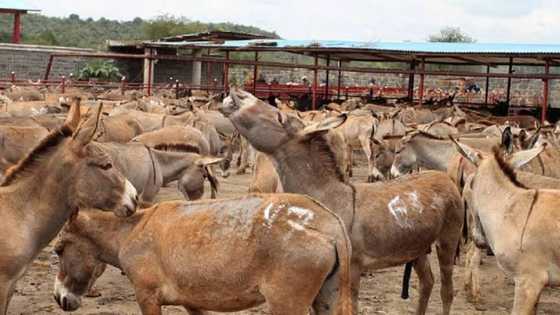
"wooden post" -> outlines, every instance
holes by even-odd
[[[253,82],[253,95],[255,95],[256,97],[257,91],[257,84],[258,68],[257,64],[254,65]],[[258,62],[259,58],[259,56],[258,51],[255,51],[255,62]]]
[[[421,70],[419,88],[419,105],[421,105],[423,104],[424,92],[424,81],[425,77],[424,73],[425,69],[425,62],[424,58],[422,58],[421,65]]]
[[[541,122],[543,125],[547,118],[547,111],[549,96],[549,80],[550,79],[547,78],[543,79],[543,81],[544,85],[542,110],[541,113]],[[548,75],[550,71],[549,72],[550,65],[548,59],[545,64],[545,75]]]
[[[12,43],[17,44],[19,44],[21,41],[21,13],[17,12],[14,15],[13,31],[12,38]]]

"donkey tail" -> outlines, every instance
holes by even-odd
[[[342,235],[338,237],[337,236],[336,245],[337,258],[339,262],[339,283],[340,285],[337,306],[338,304],[338,314],[348,315],[352,315],[353,312],[352,297],[351,268],[351,258],[352,252],[351,243],[345,227],[341,220],[340,220],[342,231]]]

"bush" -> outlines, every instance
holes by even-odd
[[[79,80],[84,80],[95,79],[103,81],[118,81],[123,77],[119,70],[112,62],[106,61],[101,61],[97,60],[87,64],[80,70],[79,75]]]

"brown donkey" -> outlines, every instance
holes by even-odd
[[[118,216],[128,216],[135,212],[137,200],[136,190],[112,165],[111,159],[96,143],[90,143],[92,134],[83,129],[77,128],[80,118],[78,101],[73,106],[64,125],[52,132],[37,145],[28,155],[7,171],[6,175],[0,187],[0,277],[0,314],[6,314],[9,302],[16,283],[36,256],[57,234],[68,218],[81,207],[94,207],[106,210],[113,210]]]
[[[503,271],[513,276],[515,283],[515,294],[512,315],[528,315],[535,314],[542,289],[546,286],[560,286],[560,232],[557,228],[560,224],[560,214],[557,208],[557,202],[560,197],[560,190],[550,189],[529,189],[517,180],[513,170],[524,165],[544,151],[542,147],[517,152],[507,157],[500,151],[495,149],[493,154],[483,154],[464,144],[456,142],[457,150],[469,161],[478,167],[469,186],[470,192],[467,199],[484,233],[486,241],[495,254],[498,264]]]
[[[313,306],[317,315],[351,315],[350,261],[351,247],[344,225],[338,216],[306,196],[290,194],[257,194],[232,199],[208,200],[193,202],[165,202],[144,210],[125,220],[96,211],[83,211],[66,226],[54,250],[60,257],[59,273],[55,280],[54,297],[65,311],[76,310],[80,305],[80,297],[95,280],[105,263],[121,268],[134,285],[137,300],[144,315],[160,315],[162,305],[183,305],[191,315],[205,314],[204,310],[222,312],[239,311],[267,302],[272,315],[307,315],[322,287],[328,284],[338,288],[335,309],[321,311]]]
[[[420,280],[420,299],[416,314],[425,314],[434,281],[427,255],[435,242],[440,266],[442,286],[443,314],[449,314],[453,297],[453,272],[455,253],[461,235],[464,213],[461,195],[449,177],[441,172],[428,172],[385,183],[351,185],[345,182],[336,166],[336,160],[324,136],[328,131],[344,122],[345,116],[334,117],[306,127],[296,117],[288,116],[244,91],[232,89],[230,97],[225,99],[222,110],[230,118],[241,134],[245,136],[257,150],[267,153],[273,160],[285,191],[306,194],[318,200],[341,216],[350,232],[354,252],[352,265],[354,305],[356,309],[361,272],[367,269],[380,269],[412,262]]]

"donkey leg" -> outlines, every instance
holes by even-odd
[[[11,280],[6,281],[2,280],[0,286],[0,315],[6,315],[7,313],[10,301],[15,290],[15,286],[16,282]]]
[[[427,255],[424,255],[417,258],[414,262],[414,269],[419,279],[419,293],[420,295],[416,312],[417,315],[422,315],[426,313],[427,307],[434,283],[433,275]]]
[[[467,247],[466,259],[465,266],[465,275],[464,279],[465,283],[465,289],[469,302],[475,304],[479,303],[480,297],[480,272],[481,252],[479,248],[475,246],[474,242],[471,241]]]
[[[439,241],[436,247],[440,269],[441,285],[440,295],[441,295],[443,310],[443,315],[449,315],[454,296],[453,285],[453,275],[454,263],[456,252],[456,247],[459,241],[460,233],[457,233],[457,237],[452,237],[452,235],[448,235],[448,237]]]
[[[547,273],[541,273],[539,274],[525,274],[515,278],[515,292],[514,303],[512,311],[512,315],[532,315],[536,313],[536,308],[541,292],[547,281]]]
[[[473,246],[473,252],[471,260],[472,278],[472,283],[470,295],[473,303],[478,303],[480,300],[480,274],[481,254],[481,250],[477,247]]]
[[[10,297],[10,293],[9,292],[10,290],[7,284],[8,283],[4,283],[0,284],[0,315],[6,315],[7,313],[8,305]]]
[[[340,270],[338,270],[331,274],[325,281],[313,303],[312,307],[315,315],[327,315],[331,314],[332,310],[334,309],[337,296],[337,288],[339,288],[340,283],[339,278],[339,274]]]
[[[348,160],[349,158],[348,165],[348,173],[349,177],[353,177],[353,172],[354,162],[353,155],[353,151],[352,147],[348,145],[347,149],[348,151]]]

